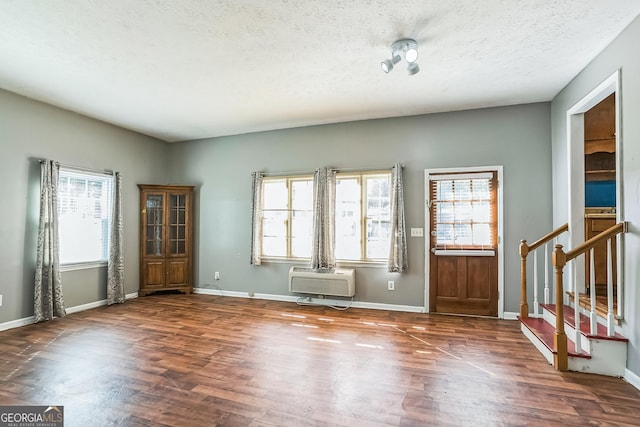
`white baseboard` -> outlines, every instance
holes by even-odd
[[[376,303],[366,302],[353,301],[351,306],[355,308],[360,308],[382,310],[396,311],[418,313],[424,313],[424,306],[393,305],[395,304]]]
[[[329,306],[331,305],[338,306],[347,306],[355,308],[359,308],[420,313],[424,312],[424,307],[420,306],[397,305],[356,301],[331,299],[311,298],[310,303],[313,304]],[[197,294],[216,295],[243,298],[248,298],[270,300],[286,302],[295,302],[308,298],[303,296],[266,294],[231,291],[218,289],[202,288],[194,288],[193,292]]]
[[[102,300],[93,302],[89,303],[83,304],[77,306],[66,308],[66,314],[71,314],[79,312],[98,307],[107,305],[107,300]]]
[[[517,320],[519,313],[517,312],[503,312],[503,317],[501,317],[505,320]]]
[[[66,309],[66,314],[71,314],[79,312],[98,307],[107,305],[107,299],[93,302],[72,307]],[[132,299],[138,297],[138,293],[137,292],[124,295],[126,300]]]
[[[15,320],[3,323],[0,323],[0,331],[3,331],[32,324],[35,322],[34,316],[24,318]],[[66,314],[71,314],[98,307],[107,305],[107,300],[102,300],[67,308],[65,308]],[[138,293],[136,291],[135,293],[125,294],[125,300],[133,299],[138,297]]]
[[[628,369],[626,369],[625,372],[624,379],[632,385],[637,389],[640,390],[640,376],[639,376]]]
[[[0,324],[0,331],[4,331],[6,330],[24,326],[34,323],[35,319],[34,316],[24,318],[15,320],[3,323]]]

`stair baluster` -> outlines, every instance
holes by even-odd
[[[594,250],[593,248],[589,251],[590,261],[589,281],[590,299],[590,330],[592,335],[597,335],[597,323],[596,300],[596,291],[595,268],[595,259]]]
[[[613,310],[613,277],[612,254],[612,246],[611,237],[607,241],[607,333],[609,337],[614,336],[615,332],[615,316]]]
[[[579,301],[574,299],[574,302],[578,301],[574,308],[575,326],[575,331],[576,331],[574,340],[575,346],[577,352],[581,351],[581,325],[580,306]],[[573,289],[577,289],[577,263],[575,258],[572,263]]]
[[[624,306],[623,302],[624,288],[623,271],[621,268],[617,268],[617,281],[616,285],[617,293],[617,318],[622,320],[623,316],[623,310]],[[617,254],[622,254],[621,245],[622,245],[623,235],[621,235],[617,238],[615,240]],[[618,267],[622,266],[618,263]]]
[[[544,303],[549,305],[550,301],[549,276],[549,264],[548,243],[544,243],[544,253],[545,251],[544,258]],[[557,243],[557,237],[554,242]]]
[[[538,269],[537,256],[538,252],[536,249],[533,254],[533,281],[534,285],[533,292],[533,312],[536,317],[540,314],[538,296]]]

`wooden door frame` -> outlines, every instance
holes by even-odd
[[[616,223],[624,221],[622,197],[622,155],[621,72],[620,68],[567,110],[566,117],[567,144],[568,208],[567,214],[569,227],[568,248],[573,248],[584,241],[585,224],[584,219],[585,199],[584,188],[585,184],[584,173],[584,113],[592,108],[613,93],[615,93],[616,165]],[[584,261],[579,256],[579,264],[575,270],[575,283],[572,276],[574,269],[567,269],[569,276],[568,284],[577,283],[582,285],[578,292],[584,292],[585,284]],[[619,287],[623,285],[623,242],[624,236],[622,233],[616,241],[618,257],[616,257]],[[622,308],[621,299],[623,290],[622,286],[618,294],[618,315],[622,316]]]
[[[424,217],[426,234],[425,235],[425,277],[424,300],[424,312],[429,314],[430,300],[430,239],[431,229],[430,212],[428,208],[428,204],[430,191],[429,184],[429,175],[433,174],[454,173],[471,173],[489,171],[497,173],[497,232],[498,254],[498,318],[504,318],[504,259],[503,224],[503,165],[498,166],[486,166],[425,169],[425,174],[424,178],[425,190]]]

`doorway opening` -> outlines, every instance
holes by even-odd
[[[616,131],[615,92],[584,113],[585,205],[584,215],[585,221],[585,241],[616,224],[616,209],[617,205],[616,194],[617,181],[616,176]],[[593,261],[596,296],[606,296],[607,290],[607,247],[605,242],[595,247]],[[591,285],[589,275],[591,264],[590,258],[586,258],[585,263],[585,290],[588,294]],[[614,297],[616,293],[616,261],[615,245],[612,245],[612,262]]]
[[[572,248],[621,221],[622,215],[621,190],[622,186],[621,176],[620,99],[620,74],[618,70],[567,111],[568,153],[568,178],[569,247]],[[607,260],[606,245],[594,249],[594,262],[596,292],[606,296]],[[589,291],[589,282],[590,260],[584,261],[580,259],[580,263],[572,273],[570,292],[584,294]],[[615,283],[616,287],[621,287],[622,276],[616,273],[622,271],[622,258],[620,239],[616,239],[615,243],[612,247],[612,265],[613,277],[617,276],[619,283]],[[620,293],[618,288],[616,301],[618,308],[621,306]]]

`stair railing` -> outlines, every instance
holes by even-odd
[[[565,372],[568,368],[567,337],[564,330],[564,298],[563,269],[567,263],[588,252],[591,259],[591,283],[594,283],[593,258],[593,248],[603,242],[607,242],[607,264],[608,268],[607,281],[607,299],[608,303],[607,324],[607,334],[612,337],[615,333],[615,316],[613,309],[612,239],[619,234],[627,232],[627,222],[622,222],[613,226],[565,253],[561,244],[556,244],[552,257],[552,263],[554,267],[555,275],[556,321],[554,336],[554,368]],[[579,295],[576,291],[574,295],[575,307],[575,321],[576,337],[575,342],[577,351],[581,350],[580,335],[580,312]],[[596,304],[595,293],[595,286],[591,285],[591,302],[590,319],[591,333],[596,334],[597,323],[596,314],[594,308]],[[622,286],[622,282],[618,281],[618,286]],[[575,261],[574,264],[574,278],[575,276]]]
[[[533,252],[533,279],[534,283],[533,294],[533,299],[534,313],[539,315],[538,286],[538,253],[537,249],[544,244],[544,303],[549,305],[550,301],[549,276],[549,260],[548,247],[547,243],[556,238],[557,243],[557,237],[563,233],[568,231],[568,224],[564,224],[536,241],[530,245],[525,240],[521,240],[519,247],[519,251],[521,259],[521,289],[520,318],[529,318],[529,308],[527,294],[527,256]]]

